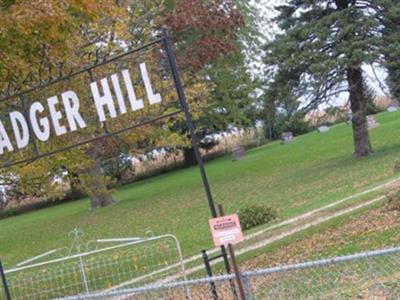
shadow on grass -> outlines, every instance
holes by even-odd
[[[356,159],[351,155],[345,155],[340,157],[332,158],[320,163],[317,168],[318,170],[333,169],[333,168],[338,169],[345,167],[348,168],[353,165],[369,163],[373,163],[378,160],[386,158],[391,158],[395,159],[395,154],[399,154],[398,155],[400,159],[400,143],[388,145],[374,149],[373,155]]]

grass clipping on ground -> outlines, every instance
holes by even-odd
[[[313,229],[309,234],[304,237],[289,241],[266,253],[260,255],[243,263],[243,269],[265,268],[285,264],[295,263],[318,258],[346,254],[400,245],[400,211],[392,209],[387,202],[385,205],[351,217],[348,220],[334,221],[320,229]]]

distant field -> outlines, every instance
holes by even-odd
[[[250,151],[244,161],[232,162],[229,156],[206,163],[207,170],[216,202],[223,203],[227,212],[234,212],[245,204],[260,203],[269,205],[277,209],[282,219],[300,214],[384,181],[392,177],[394,161],[400,158],[400,112],[379,114],[378,119],[382,125],[370,132],[375,153],[372,157],[355,160],[352,156],[352,143],[351,126],[344,124],[337,125],[325,134],[312,133],[298,137],[292,144],[282,145],[277,142]],[[114,193],[119,203],[112,207],[89,212],[88,199],[41,210],[16,217],[0,221],[0,258],[9,266],[21,260],[41,253],[47,250],[69,245],[68,232],[77,227],[85,231],[85,239],[137,236],[144,236],[146,231],[150,229],[156,234],[171,233],[176,234],[181,242],[185,256],[196,254],[203,248],[210,248],[212,244],[208,228],[209,211],[197,168],[189,168],[146,180],[120,188]]]

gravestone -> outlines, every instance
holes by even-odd
[[[244,159],[245,157],[246,152],[244,146],[235,146],[232,150],[232,160],[235,161],[239,161]]]
[[[330,129],[330,127],[328,126],[321,126],[317,128],[318,132],[321,133],[325,133],[329,131]]]
[[[395,112],[399,110],[399,107],[395,106],[389,106],[387,109],[388,112]]]
[[[283,132],[281,135],[281,139],[283,144],[287,144],[292,142],[294,138],[293,133],[291,132]]]
[[[374,116],[370,115],[371,116],[367,116],[368,129],[372,129],[378,127],[379,127],[379,123],[378,122],[375,118]]]

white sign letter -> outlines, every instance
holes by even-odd
[[[125,114],[127,112],[125,103],[121,88],[119,82],[119,78],[117,74],[113,74],[111,77],[112,82],[113,84],[113,88],[117,97],[119,108],[121,114]]]
[[[63,93],[62,92],[61,98],[62,97],[63,102],[68,122],[70,131],[72,132],[77,130],[77,125],[81,128],[85,128],[86,124],[81,115],[79,111],[80,107],[79,99],[74,91],[68,91]]]
[[[144,104],[142,99],[137,99],[136,95],[131,79],[129,72],[129,70],[123,70],[122,72],[125,84],[128,94],[128,95],[132,110],[134,111],[139,110],[144,108]]]
[[[47,100],[50,113],[53,125],[57,136],[64,135],[67,131],[65,127],[66,126],[61,125],[59,121],[62,119],[62,114],[56,109],[56,105],[59,103],[57,95],[53,97],[47,99],[49,100]]]
[[[6,131],[2,122],[0,120],[0,154],[3,154],[6,147],[9,152],[10,152],[14,150],[14,149],[11,143],[8,135]]]
[[[50,129],[49,122],[48,118],[41,118],[38,122],[37,114],[43,112],[44,108],[42,104],[38,102],[34,102],[31,106],[30,111],[30,118],[32,126],[32,128],[35,134],[38,139],[44,142],[48,140],[50,136]]]
[[[97,112],[100,122],[104,122],[106,119],[104,110],[104,106],[107,106],[111,117],[112,118],[118,117],[117,116],[113,100],[107,78],[105,78],[101,80],[101,84],[104,92],[104,96],[100,96],[98,87],[97,82],[94,82],[90,84],[92,93],[95,103],[97,111]]]
[[[14,134],[16,142],[17,147],[20,149],[24,148],[28,145],[29,141],[29,128],[26,120],[23,114],[17,111],[15,111],[10,113],[10,119]]]
[[[151,105],[159,103],[162,101],[161,95],[157,93],[158,94],[154,94],[154,93],[149,77],[147,70],[146,64],[145,63],[141,63],[140,66],[140,68],[146,91],[149,101]]]

